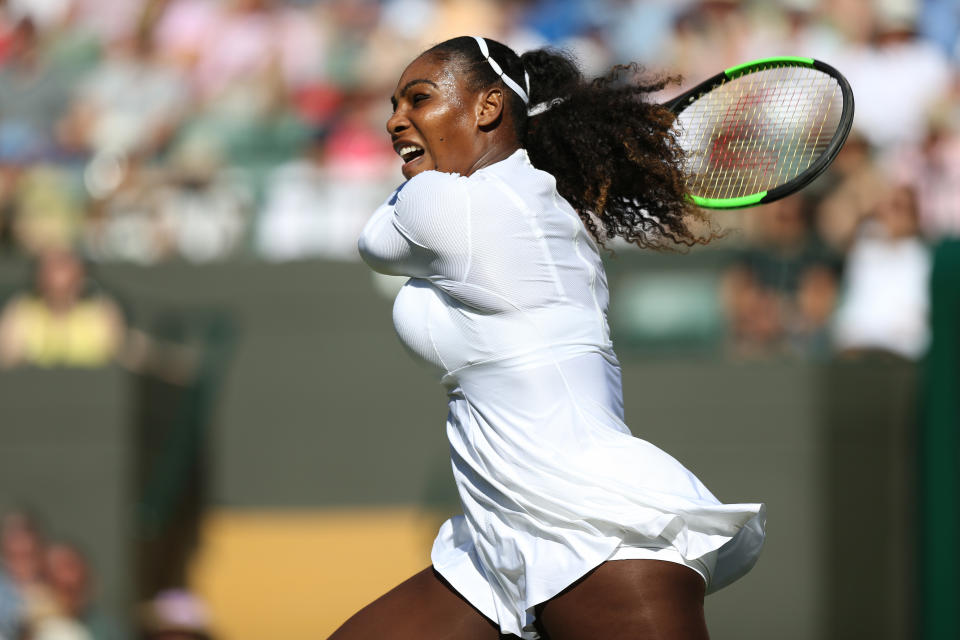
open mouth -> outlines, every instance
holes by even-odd
[[[410,144],[397,148],[397,152],[401,157],[405,164],[410,162],[423,155],[424,155],[424,149],[418,146]]]

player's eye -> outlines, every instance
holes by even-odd
[[[412,102],[415,104],[421,102],[429,97],[427,94],[419,93],[413,96]]]

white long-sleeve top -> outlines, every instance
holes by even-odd
[[[606,315],[609,292],[598,248],[574,210],[557,192],[554,177],[533,167],[523,149],[467,177],[433,171],[421,173],[402,185],[368,222],[358,243],[362,257],[377,272],[409,276],[394,304],[394,323],[401,340],[412,353],[437,369],[450,399],[447,426],[454,475],[464,512],[442,526],[431,553],[434,567],[475,607],[499,624],[502,631],[533,639],[534,606],[552,597],[624,547],[670,549],[688,561],[714,556],[708,587],[713,590],[739,577],[753,565],[763,541],[763,506],[756,504],[721,505],[696,477],[666,453],[632,435],[624,423],[620,368],[612,349]]]

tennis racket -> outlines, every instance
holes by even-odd
[[[803,188],[824,171],[837,155],[849,132],[854,115],[854,98],[848,82],[834,67],[810,58],[779,57],[756,60],[726,69],[664,105],[677,115],[678,139],[686,154],[689,196],[698,206],[715,209],[741,208],[772,202]]]

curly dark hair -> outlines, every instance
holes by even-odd
[[[469,89],[478,90],[500,84],[508,98],[507,108],[519,142],[527,150],[533,165],[555,176],[558,192],[571,204],[600,245],[615,236],[644,248],[669,248],[705,244],[720,235],[708,217],[687,198],[685,157],[673,128],[675,116],[667,109],[649,100],[649,96],[677,80],[670,77],[647,78],[638,64],[616,65],[605,76],[588,81],[584,78],[574,58],[564,51],[546,48],[517,55],[512,49],[494,40],[486,39],[490,54],[508,76],[524,88],[525,73],[529,75],[530,104],[553,103],[547,111],[528,118],[528,108],[517,93],[507,88],[481,53],[475,38],[463,36],[436,45],[423,53],[439,60],[458,63]]]

